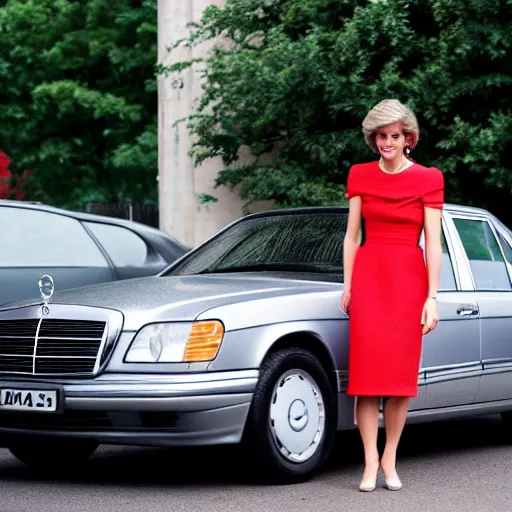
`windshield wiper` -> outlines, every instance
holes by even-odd
[[[325,272],[340,272],[343,270],[339,267],[332,267],[323,269],[316,265],[306,264],[296,264],[274,263],[262,263],[258,264],[245,265],[229,267],[206,269],[196,273],[193,275],[206,274],[247,272],[252,271],[277,271],[300,272],[327,273]]]

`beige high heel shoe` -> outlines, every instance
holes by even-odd
[[[379,470],[378,468],[376,474],[375,472],[375,477],[373,480],[365,482],[361,481],[360,485],[359,486],[359,490],[362,492],[371,492],[375,490],[376,488],[377,481]]]
[[[385,487],[389,490],[392,491],[398,491],[402,489],[402,483],[397,475],[395,478],[389,480],[384,476]]]

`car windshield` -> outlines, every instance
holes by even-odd
[[[343,274],[343,240],[346,230],[348,215],[346,211],[326,211],[291,213],[281,213],[244,219],[230,227],[192,252],[184,259],[169,269],[164,275],[168,276],[258,271],[271,271]]]

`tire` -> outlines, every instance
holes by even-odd
[[[99,445],[95,441],[87,440],[55,439],[49,438],[24,438],[11,442],[8,447],[11,453],[20,461],[36,469],[54,469],[59,470],[72,468],[84,462],[92,455]]]
[[[269,480],[273,483],[295,483],[307,480],[322,466],[328,456],[333,445],[336,427],[336,415],[335,394],[324,369],[315,356],[306,350],[296,347],[290,347],[270,354],[261,366],[259,381],[253,398],[244,436],[244,443],[251,456],[249,464],[255,462],[264,480]]]

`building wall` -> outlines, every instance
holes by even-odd
[[[222,167],[221,158],[211,159],[195,169],[188,153],[193,142],[185,123],[175,124],[177,120],[185,118],[192,113],[201,93],[201,83],[196,69],[189,69],[175,76],[159,77],[159,182],[160,228],[187,245],[194,247],[212,235],[224,226],[243,215],[243,201],[236,192],[224,187],[214,189],[214,182],[218,172]],[[158,0],[159,11],[158,58],[160,63],[169,64],[176,61],[205,56],[209,47],[205,45],[190,49],[180,48],[170,55],[167,49],[176,41],[187,36],[188,30],[186,26],[188,22],[200,20],[203,11],[210,4],[223,5],[226,0]],[[217,203],[200,204],[200,194],[210,194],[218,199]],[[251,207],[251,212],[271,207],[271,203],[260,203]]]

